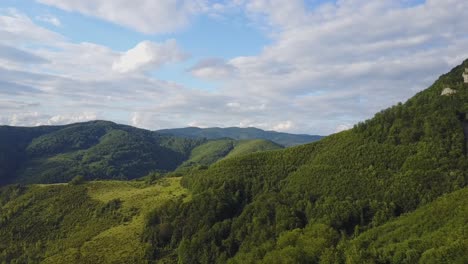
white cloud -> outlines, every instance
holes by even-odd
[[[84,113],[71,114],[59,115],[55,115],[49,118],[44,124],[49,125],[57,125],[68,124],[72,123],[89,121],[98,119],[98,117],[97,113],[93,112],[82,112]]]
[[[112,68],[116,72],[124,73],[145,70],[159,67],[166,63],[182,61],[188,56],[183,52],[174,39],[171,39],[161,43],[157,43],[146,41],[141,42],[134,47],[123,54],[113,63]]]
[[[43,28],[37,25],[27,16],[14,9],[9,9],[5,10],[0,10],[0,37],[0,43],[6,45],[20,46],[31,43],[45,45],[58,42],[63,40],[63,37],[58,34]]]
[[[272,130],[279,131],[289,131],[293,129],[294,127],[294,123],[292,121],[288,120],[289,121],[286,121],[279,123],[272,127]]]
[[[266,22],[273,26],[279,26],[283,29],[286,28],[290,28],[302,25],[309,22],[307,16],[307,9],[304,1],[298,0],[291,0],[287,1],[281,0],[251,0],[247,1],[241,1],[248,13],[252,18],[258,22],[262,20],[266,20]],[[259,15],[264,16],[266,17],[259,17]]]
[[[9,117],[1,117],[3,118],[2,123],[9,125],[16,126],[35,125],[33,126],[40,125],[40,123],[33,123],[34,121],[32,120],[37,120],[41,115],[37,112],[27,112],[23,113],[18,113],[14,114]]]
[[[60,27],[62,25],[60,20],[56,17],[51,15],[45,15],[41,16],[37,16],[36,18],[39,22],[40,21],[53,25],[57,27]]]
[[[93,120],[96,120],[98,116],[96,113],[88,112],[75,114],[71,114],[57,115],[52,116],[35,111],[27,111],[25,112],[15,113],[10,116],[0,116],[0,123],[15,126],[30,126],[53,125],[60,125]]]
[[[160,33],[167,33],[176,31],[188,25],[191,18],[200,13],[217,7],[205,0],[156,0],[135,0],[131,1],[125,0],[82,0],[78,1],[72,0],[35,0],[38,2],[72,12],[78,12],[87,15],[103,19],[113,23],[125,26],[147,34]]]
[[[341,124],[337,126],[335,130],[335,132],[338,132],[336,133],[351,129],[354,126],[350,124]]]
[[[96,117],[153,129],[184,126],[194,124],[207,127],[216,126],[255,126],[260,128],[314,134],[326,134],[347,128],[385,107],[406,99],[433,82],[438,76],[468,57],[468,42],[466,38],[468,2],[460,0],[434,1],[408,6],[408,0],[392,1],[343,0],[315,7],[306,6],[302,1],[237,0],[233,5],[241,7],[264,30],[268,30],[271,41],[259,54],[225,59],[203,59],[188,71],[197,77],[224,81],[222,87],[203,90],[157,79],[148,74],[138,74],[184,58],[183,53],[175,41],[157,43],[143,42],[124,53],[93,43],[72,43],[60,35],[35,24],[26,16],[11,10],[0,14],[0,47],[14,48],[22,54],[13,57],[9,52],[0,63],[0,79],[6,85],[0,86],[0,101],[1,123],[30,125],[82,121]],[[113,13],[106,9],[112,2],[42,0],[47,3],[70,11],[91,10],[89,15],[106,17],[111,22],[122,16],[128,17],[117,23],[143,31],[159,33],[172,27],[163,25],[153,31],[150,25],[162,17],[144,19],[149,11],[135,3],[121,0],[115,2],[116,7],[129,6]],[[226,4],[214,9],[203,1],[197,1],[203,8],[186,16],[187,22],[194,13],[224,12],[233,6]],[[29,63],[34,56],[43,59],[43,63]]]
[[[83,81],[88,80],[99,80],[113,78],[112,64],[119,58],[120,54],[105,46],[87,42],[75,43],[61,41],[38,48],[34,49],[34,54],[48,61],[29,70],[36,73],[47,74],[52,76],[78,79]],[[24,67],[16,67],[15,70],[24,70]]]
[[[265,22],[272,37],[272,44],[265,47],[259,55],[236,57],[224,62],[236,69],[236,76],[225,75],[223,92],[232,96],[262,98],[262,102],[270,106],[271,116],[268,120],[290,120],[297,125],[289,131],[329,133],[334,132],[339,124],[353,124],[371,116],[377,111],[408,98],[432,83],[438,76],[468,57],[466,30],[468,26],[468,2],[460,0],[439,1],[429,0],[424,3],[387,0],[380,1],[346,0],[323,4],[316,7],[308,7],[301,1],[252,0],[243,2],[246,12],[257,22]],[[261,120],[260,115],[255,115],[257,120]]]

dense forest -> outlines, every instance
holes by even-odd
[[[468,167],[464,129],[468,107],[468,86],[463,83],[462,72],[468,65],[468,61],[437,80],[429,89],[419,93],[404,104],[400,104],[376,114],[374,118],[356,125],[354,129],[330,136],[316,143],[274,152],[253,154],[219,162],[206,170],[194,171],[184,177],[181,182],[193,193],[193,199],[187,203],[171,203],[155,211],[148,221],[144,237],[152,245],[149,255],[155,260],[161,259],[160,252],[173,252],[172,260],[184,263],[338,263],[342,262],[361,263],[414,263],[420,260],[454,263],[466,263],[468,256],[467,222],[465,190],[458,192],[460,212],[441,210],[450,214],[439,216],[442,220],[448,217],[449,221],[441,222],[418,223],[419,218],[407,215],[421,207],[430,206],[440,196],[466,188]],[[400,220],[402,225],[427,225],[419,228],[404,227],[408,233],[403,235],[384,226]],[[449,96],[440,96],[447,86],[458,92]],[[438,240],[442,228],[450,239]],[[370,243],[381,236],[388,236],[381,241]]]
[[[0,126],[0,184],[11,183],[60,183],[67,182],[77,175],[81,175],[87,179],[132,179],[144,176],[152,172],[166,173],[174,171],[180,167],[207,166],[227,156],[242,155],[259,151],[277,149],[282,147],[270,141],[249,139],[242,141],[238,141],[230,139],[221,139],[214,142],[205,139],[185,138],[167,135],[105,121],[93,121],[63,126],[48,127],[48,126],[31,128]],[[221,150],[212,147],[219,143],[225,144]]]
[[[80,177],[68,184],[52,185],[11,185],[0,189],[0,261],[7,263],[84,263],[89,260],[95,263],[369,263],[468,263],[468,168],[466,128],[468,108],[468,84],[463,83],[462,72],[468,65],[468,60],[441,77],[430,87],[409,100],[377,113],[374,118],[357,124],[353,129],[329,136],[317,142],[289,148],[246,154],[243,149],[265,150],[257,146],[246,147],[230,141],[211,141],[209,145],[196,144],[187,161],[207,165],[180,167],[179,172],[166,175],[152,174],[135,181],[88,181]],[[221,159],[214,163],[203,153],[210,152],[224,158],[223,151],[236,148],[243,154]],[[447,86],[457,92],[446,96],[440,95]],[[53,154],[55,148],[47,148]],[[46,133],[38,129],[37,134]]]

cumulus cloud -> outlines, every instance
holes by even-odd
[[[120,58],[113,63],[112,68],[115,71],[122,73],[132,72],[150,69],[159,67],[166,63],[182,61],[189,56],[183,52],[174,39],[171,39],[161,43],[157,43],[149,41],[145,41],[141,42],[134,47],[121,55]]]

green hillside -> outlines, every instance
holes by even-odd
[[[184,177],[183,183],[193,194],[193,200],[187,204],[175,205],[163,213],[171,215],[161,225],[170,225],[174,228],[170,241],[150,240],[154,251],[170,248],[178,252],[178,260],[183,263],[256,263],[268,257],[267,263],[313,263],[321,260],[325,263],[343,263],[347,257],[342,244],[363,232],[379,226],[403,214],[409,213],[445,194],[464,188],[468,180],[468,161],[466,155],[466,141],[463,128],[466,122],[464,113],[468,113],[468,88],[462,78],[463,67],[468,67],[467,62],[442,76],[433,86],[417,95],[404,104],[400,104],[379,113],[372,119],[357,125],[354,129],[330,136],[316,143],[278,151],[261,153],[229,159],[217,163],[206,170],[198,171]],[[282,235],[296,230],[309,235],[308,241],[316,248],[308,255],[287,247],[282,254],[283,262],[279,256],[269,257],[268,253],[274,251]],[[448,86],[458,91],[454,96],[441,96],[442,90]],[[413,259],[423,257],[417,254]]]
[[[89,179],[131,179],[143,176],[152,171],[172,171],[185,161],[193,148],[203,143],[203,140],[188,139],[165,136],[149,131],[104,121],[94,121],[58,127],[22,128],[8,127],[0,127],[1,141],[9,146],[1,149],[0,163],[3,170],[0,175],[1,182],[47,183],[67,182],[76,175],[81,175]],[[16,152],[13,166],[8,165],[12,159],[10,155],[12,148]],[[19,133],[25,133],[20,142],[16,141]]]
[[[466,263],[468,256],[467,228],[468,224],[468,170],[467,141],[468,85],[463,83],[462,72],[468,65],[468,60],[407,101],[378,113],[373,118],[356,125],[353,129],[332,135],[314,143],[289,148],[245,154],[254,150],[263,150],[264,142],[238,142],[234,144],[228,140],[211,141],[208,145],[197,145],[187,156],[196,164],[211,163],[219,157],[226,157],[209,166],[194,166],[180,178],[163,178],[153,183],[151,176],[140,182],[91,182],[80,184],[15,186],[3,187],[0,193],[1,216],[0,229],[0,262],[23,263],[44,261],[50,263],[78,262],[117,263],[121,259],[134,263],[383,263]],[[440,96],[446,86],[456,90],[456,94]]]
[[[242,140],[222,139],[217,140],[212,140],[193,149],[188,160],[183,163],[178,169],[181,169],[198,165],[206,166],[210,165],[223,158],[230,158],[262,151],[274,150],[283,148],[283,147],[270,141],[258,139],[256,140]]]
[[[418,209],[413,213],[405,215],[376,228],[366,231],[350,242],[346,250],[347,261],[355,263],[373,262],[377,263],[417,263],[418,259],[422,263],[468,263],[468,192],[468,187],[450,194],[445,195],[433,202]]]
[[[141,182],[106,181],[92,182],[78,186],[56,185],[37,185],[26,188],[11,186],[0,190],[0,212],[2,216],[0,220],[0,262],[8,263],[148,263],[148,258],[156,257],[165,263],[175,263],[177,258],[173,251],[160,251],[154,256],[145,255],[150,245],[140,239],[147,236],[144,227],[165,206],[174,201],[189,202],[191,198],[187,190],[180,186],[180,178],[168,178],[150,186]],[[326,224],[318,223],[281,233],[276,241],[271,241],[264,257],[258,262],[265,263],[308,263],[312,259],[326,263],[417,263],[419,258],[424,263],[465,263],[468,259],[468,239],[465,234],[468,230],[468,188],[460,190],[444,196],[412,212],[391,220],[384,224],[343,240],[343,235]],[[229,262],[249,263],[249,258],[240,256]]]
[[[159,133],[184,137],[193,138],[219,139],[226,138],[230,138],[238,140],[253,139],[263,139],[272,141],[283,146],[287,147],[309,143],[317,141],[324,137],[320,136],[299,134],[293,134],[271,131],[266,131],[256,128],[251,127],[247,128],[232,127],[226,128],[206,128],[188,127],[186,128],[166,129],[158,131]]]
[[[157,172],[164,173],[173,171],[180,166],[186,167],[202,165],[207,166],[226,156],[229,152],[223,151],[219,141],[208,141],[204,139],[193,139],[164,135],[154,132],[104,121],[94,121],[63,126],[26,128],[2,126],[0,130],[0,184],[11,183],[54,183],[67,182],[77,175],[81,175],[88,179],[132,179],[144,176],[151,172]],[[271,142],[255,142],[251,143],[258,146],[245,150],[243,155],[261,150],[275,149],[279,147]],[[239,144],[234,140],[228,140],[224,143],[234,146]],[[248,144],[242,141],[241,145]]]
[[[56,185],[31,185],[27,187],[13,186],[0,188],[0,263],[78,263],[145,263],[145,248],[149,246],[141,240],[141,238],[147,215],[152,209],[157,208],[168,201],[188,201],[190,196],[185,189],[180,186],[180,178],[167,178],[150,185],[140,182],[108,181],[98,181],[75,185],[60,184]]]
[[[255,139],[257,140],[241,140],[237,141],[232,150],[225,158],[230,158],[253,153],[272,150],[275,150],[283,148],[282,146],[271,141],[259,139]]]

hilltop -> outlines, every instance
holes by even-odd
[[[299,134],[292,134],[273,131],[267,131],[252,127],[244,128],[235,127],[221,128],[217,127],[209,128],[188,127],[186,128],[179,128],[158,130],[159,133],[184,137],[193,138],[219,139],[222,138],[230,138],[238,140],[249,139],[262,139],[269,140],[286,147],[294,146],[314,142],[320,140],[324,136]]]

